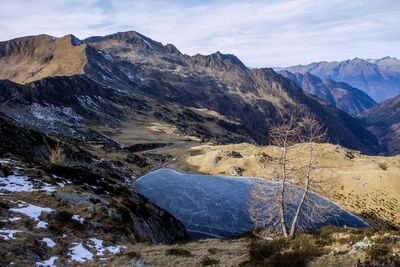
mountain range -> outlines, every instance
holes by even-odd
[[[322,80],[308,72],[303,74],[299,73],[292,73],[286,70],[283,70],[278,73],[296,82],[297,85],[303,89],[306,93],[314,95],[339,108],[340,109],[353,116],[357,116],[364,111],[371,108],[377,104],[374,100],[361,90],[353,87],[348,84],[343,82],[339,82],[329,79]]]
[[[315,153],[321,166],[318,176],[332,178],[334,185],[324,183],[319,194],[334,201],[332,205],[342,212],[337,203],[355,214],[347,213],[350,219],[361,219],[373,226],[397,227],[399,221],[397,185],[398,157],[369,156],[384,153],[398,153],[400,149],[400,95],[377,104],[361,87],[308,71],[284,70],[278,73],[271,68],[250,69],[235,56],[218,52],[208,55],[184,55],[172,44],[165,45],[133,31],[97,36],[81,40],[71,34],[60,38],[47,35],[28,36],[0,42],[0,197],[0,265],[37,266],[66,266],[82,264],[158,266],[177,258],[186,262],[182,265],[211,265],[219,250],[213,244],[204,250],[208,257],[199,259],[199,245],[206,243],[192,241],[193,253],[182,249],[180,242],[214,233],[207,230],[226,232],[223,224],[235,222],[240,226],[243,222],[235,213],[244,214],[247,223],[249,189],[248,178],[239,179],[227,176],[254,176],[271,179],[281,161],[281,148],[274,146],[259,146],[268,144],[271,127],[284,122],[294,115],[296,120],[310,113],[322,124],[331,144],[315,144]],[[295,144],[290,149],[294,164],[290,169],[302,171],[297,165],[310,160],[303,144]],[[324,221],[310,221],[314,226],[332,224],[334,218],[336,225],[350,225],[332,213],[331,219]],[[384,64],[386,72],[396,77],[396,63]],[[221,240],[229,246],[222,254],[232,256],[231,240]],[[243,227],[228,230],[229,234],[243,232],[254,227]],[[177,178],[174,182],[171,174],[186,177],[186,182]],[[354,252],[354,239],[348,247],[349,255]],[[142,178],[158,178],[147,185]],[[379,60],[369,60],[371,65],[382,65]],[[161,253],[153,251],[161,247],[169,248]],[[241,265],[247,252],[239,254]],[[199,172],[224,176],[203,176]],[[318,241],[331,237],[320,234]],[[155,263],[148,259],[145,253],[151,254]],[[171,207],[161,200],[172,201]],[[240,247],[251,247],[245,242]]]
[[[385,57],[381,59],[365,59],[355,58],[351,60],[327,62],[316,62],[305,65],[300,65],[283,68],[294,73],[298,72],[303,74],[308,72],[322,79],[330,79],[335,81],[347,83],[354,87],[362,90],[376,101],[379,102],[396,96],[400,94],[400,60],[390,57]]]
[[[0,91],[1,111],[23,124],[68,139],[82,140],[82,136],[117,146],[110,136],[103,135],[122,128],[124,122],[138,123],[138,117],[146,117],[147,121],[172,125],[182,134],[220,143],[245,142],[264,144],[268,143],[268,132],[271,125],[282,121],[295,111],[314,113],[327,129],[331,142],[369,153],[377,153],[382,150],[376,138],[355,118],[314,96],[305,94],[296,83],[278,74],[270,68],[248,69],[237,57],[216,52],[210,55],[184,55],[172,44],[164,45],[131,30],[102,37],[92,37],[82,40],[70,35],[58,38],[46,35],[23,37],[0,43]]]

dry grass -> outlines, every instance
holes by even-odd
[[[32,46],[28,46],[24,51],[24,55],[20,54],[7,56],[0,66],[0,79],[7,79],[19,83],[26,83],[51,76],[70,76],[76,74],[82,74],[87,63],[86,49],[86,45],[74,46],[71,43],[71,36],[68,35],[64,37],[53,39],[49,36],[43,36],[32,37],[28,37]],[[41,61],[37,59],[39,58],[48,59]]]
[[[59,165],[63,165],[64,161],[65,163],[66,156],[63,149],[60,145],[57,145],[56,147],[51,150],[49,157],[49,162],[52,164]]]
[[[361,215],[369,222],[376,226],[388,226],[383,221],[389,222],[400,227],[400,156],[389,157],[369,156],[363,155],[356,151],[350,151],[339,146],[328,144],[316,145],[320,156],[318,163],[321,167],[317,173],[321,180],[330,181],[319,193],[337,202],[349,211]],[[213,146],[206,144],[194,146],[189,149],[185,148],[177,148],[164,151],[164,153],[171,154],[177,160],[169,165],[169,167],[188,172],[223,175],[234,175],[230,170],[231,165],[243,169],[242,175],[263,177],[267,179],[273,179],[276,167],[276,159],[279,154],[278,148],[271,146],[257,146],[243,143],[243,144]],[[306,157],[306,153],[301,145],[295,145],[291,156],[300,162]],[[228,157],[230,151],[238,151],[243,158]]]

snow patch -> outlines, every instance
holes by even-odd
[[[30,107],[30,111],[33,116],[40,120],[41,120],[52,123],[60,121],[62,121],[66,123],[79,123],[83,121],[84,121],[84,119],[73,111],[70,107],[64,107],[44,106],[40,105],[35,103],[36,104],[31,105]]]
[[[10,218],[1,220],[0,221],[5,222],[12,222],[17,221],[21,219],[21,217],[12,217],[14,218]]]
[[[38,183],[36,185],[30,181],[28,177],[24,176],[19,176],[11,175],[7,177],[0,177],[0,191],[17,192],[28,192],[41,191],[52,192],[56,191],[55,187],[51,186],[50,184],[41,182],[37,180],[31,180]]]
[[[37,224],[37,228],[45,228],[47,227],[47,223],[43,221],[42,221],[38,218],[41,216],[42,212],[49,213],[55,210],[52,209],[47,207],[43,208],[44,207],[37,206],[30,204],[29,203],[26,207],[20,208],[15,208],[9,209],[12,211],[24,214],[34,220],[38,222]]]
[[[56,247],[56,244],[52,239],[48,238],[43,238],[41,241],[45,243],[46,243],[46,244],[48,247],[53,248],[55,245]]]
[[[103,244],[103,240],[102,240],[95,238],[91,238],[90,241],[92,241],[93,244],[88,246],[96,250],[97,251],[96,255],[99,256],[103,256],[105,251],[107,251],[112,254],[116,254],[121,252],[121,250],[127,248],[125,245],[114,246],[110,246],[104,247]]]
[[[56,267],[55,262],[58,258],[59,257],[54,256],[52,257],[48,260],[47,260],[40,262],[36,262],[36,267],[42,267],[40,266],[47,267]]]
[[[71,257],[72,260],[82,263],[88,261],[86,260],[92,261],[93,259],[93,254],[85,248],[84,247],[82,244],[83,243],[72,243],[77,245],[69,249],[71,251],[67,254]]]
[[[84,218],[83,218],[79,215],[74,215],[73,214],[72,219],[81,222],[79,223],[83,223],[84,222]]]
[[[4,240],[15,239],[14,234],[19,232],[23,232],[18,230],[1,229],[0,230],[0,237],[4,239]]]

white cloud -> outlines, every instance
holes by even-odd
[[[4,40],[20,36],[44,33],[56,36],[72,33],[82,38],[94,35],[104,35],[119,31],[135,30],[151,38],[164,43],[173,43],[183,52],[189,54],[201,53],[206,54],[219,51],[236,55],[248,65],[253,67],[288,65],[323,60],[338,60],[357,57],[369,58],[382,57],[387,55],[400,57],[400,36],[398,32],[400,25],[400,0],[383,0],[379,1],[367,0],[333,0],[329,1],[305,0],[280,1],[276,0],[260,1],[194,1],[144,1],[90,0],[86,1],[70,0],[37,1],[19,0],[2,0],[1,18],[0,25],[0,39]]]

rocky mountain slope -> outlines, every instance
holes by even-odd
[[[216,140],[221,143],[246,141],[263,144],[268,143],[268,129],[271,123],[280,123],[291,111],[300,110],[315,113],[320,121],[327,127],[331,142],[337,143],[369,153],[375,153],[380,150],[376,138],[364,128],[357,120],[317,99],[305,95],[296,84],[276,73],[271,69],[260,69],[250,70],[233,55],[225,55],[218,52],[207,56],[199,55],[191,56],[183,55],[172,45],[163,45],[135,32],[125,32],[102,37],[93,37],[80,41],[71,35],[61,38],[38,36],[21,38],[1,43],[1,55],[0,60],[3,71],[0,77],[9,80],[1,82],[2,98],[1,110],[24,124],[46,129],[52,126],[53,134],[60,128],[65,130],[58,133],[64,135],[72,128],[74,134],[84,131],[89,132],[101,139],[106,137],[92,131],[93,126],[103,126],[102,132],[120,131],[124,122],[131,121],[133,125],[140,116],[148,116],[150,121],[157,123],[166,123],[177,128],[180,134],[196,136],[202,140]],[[28,65],[29,69],[19,68],[18,64]],[[51,118],[46,114],[57,114],[57,118]],[[9,81],[25,84],[19,86]]]
[[[314,95],[337,107],[342,110],[355,117],[364,111],[376,105],[375,101],[369,97],[366,93],[343,82],[337,82],[330,79],[322,80],[308,72],[303,74],[299,73],[292,73],[286,70],[283,70],[278,73],[296,82],[298,86],[302,88],[306,93]]]
[[[328,62],[316,62],[305,65],[298,65],[284,68],[293,73],[297,72],[304,73],[308,72],[322,79],[331,79],[335,81],[347,83],[354,87],[362,90],[374,99],[375,101],[380,102],[386,99],[400,95],[400,60],[390,57],[386,57],[381,59],[370,59],[366,60],[358,58],[352,59],[352,60]]]
[[[382,102],[377,106],[362,113],[362,117],[365,121],[368,126],[368,129],[380,138],[380,139],[389,150],[391,152],[395,154],[400,153],[400,96],[392,98]]]
[[[23,126],[5,115],[0,114],[0,238],[0,265],[8,266],[11,262],[19,266],[47,266],[56,260],[58,265],[71,265],[101,257],[107,257],[125,249],[128,243],[139,242],[166,243],[187,240],[188,236],[183,224],[164,210],[156,206],[132,189],[130,180],[134,172],[118,161],[109,161],[96,157],[86,150],[72,143],[66,143],[37,131]]]

